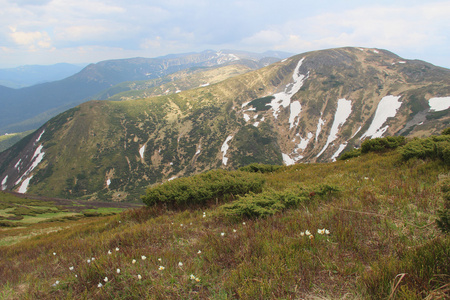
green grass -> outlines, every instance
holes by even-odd
[[[19,236],[31,235],[32,230],[43,232],[33,237],[28,237],[8,246],[0,246],[0,297],[12,299],[306,299],[444,299],[448,298],[450,271],[450,237],[442,233],[436,226],[437,211],[442,209],[443,202],[440,184],[450,173],[449,167],[440,160],[425,160],[414,158],[405,162],[397,151],[371,153],[343,161],[327,164],[302,164],[279,168],[273,172],[262,173],[265,179],[263,191],[275,193],[308,191],[307,200],[264,217],[227,217],[220,206],[209,204],[199,209],[171,210],[159,205],[130,210],[113,216],[88,218],[62,223],[45,223],[26,228],[15,228]],[[313,188],[319,186],[339,187],[339,192],[319,193]],[[330,234],[321,233],[325,228]]]

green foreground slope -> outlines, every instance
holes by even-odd
[[[125,212],[116,216],[85,220],[66,229],[33,238],[11,246],[0,247],[0,295],[7,299],[48,299],[53,298],[76,299],[313,299],[431,299],[448,297],[448,285],[450,273],[450,237],[439,230],[435,223],[439,210],[443,209],[442,185],[449,177],[449,165],[438,159],[403,158],[401,148],[381,153],[370,152],[361,156],[326,164],[300,164],[271,170],[257,175],[264,179],[262,194],[298,193],[305,196],[296,205],[282,209],[272,215],[250,218],[238,214],[231,217],[225,213],[223,202],[234,203],[247,199],[252,194],[242,197],[233,195],[182,210],[164,208],[160,205]],[[320,187],[335,187],[321,194]]]

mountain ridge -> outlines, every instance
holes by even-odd
[[[410,137],[437,134],[450,123],[448,104],[450,97],[450,70],[433,66],[424,62],[405,60],[387,51],[370,48],[338,48],[300,54],[262,68],[209,85],[167,95],[126,101],[91,101],[63,113],[51,120],[26,141],[0,154],[0,181],[3,189],[28,190],[32,193],[66,197],[84,197],[88,199],[106,199],[116,201],[136,201],[148,185],[217,168],[233,169],[252,163],[279,164],[308,163],[334,161],[342,152],[359,146],[364,138],[401,134]],[[445,102],[444,109],[435,110],[430,98]],[[143,91],[132,91],[121,94],[136,93],[134,99]]]

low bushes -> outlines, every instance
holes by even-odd
[[[242,167],[239,169],[240,171],[251,172],[264,173],[268,173],[276,171],[283,167],[284,166],[278,165],[272,165],[264,164],[254,163],[246,166]]]
[[[406,138],[402,136],[398,136],[394,137],[393,136],[389,136],[387,137],[381,138],[377,138],[366,140],[361,144],[361,153],[376,152],[382,152],[393,149],[397,148],[402,145],[406,144]]]
[[[450,178],[446,178],[442,183],[441,188],[444,200],[444,208],[438,212],[439,219],[436,220],[437,225],[440,230],[444,233],[450,233]]]
[[[265,181],[261,174],[238,171],[214,170],[194,176],[176,179],[157,186],[148,188],[142,199],[145,204],[149,206],[157,204],[164,204],[171,207],[183,207],[190,206],[205,205],[208,201],[213,199],[222,200],[230,196],[243,195],[250,192],[258,193],[262,191],[262,188]]]
[[[406,145],[399,150],[401,154],[403,159],[406,160],[413,158],[417,158],[424,159],[428,158],[433,159],[438,159],[442,160],[445,164],[450,165],[450,135],[441,135],[439,136],[432,136],[428,138],[422,139],[415,139],[406,144]]]

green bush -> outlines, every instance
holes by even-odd
[[[394,137],[389,136],[387,137],[381,138],[377,138],[366,140],[361,144],[361,153],[376,152],[383,152],[389,150],[394,149],[405,144],[406,144],[406,138],[402,136],[398,136]]]
[[[415,139],[409,142],[399,150],[403,159],[406,160],[413,158],[417,158],[424,159],[428,158],[433,159],[441,159],[445,164],[450,165],[450,135],[443,135],[439,136],[432,136],[428,138],[424,139]]]
[[[361,155],[361,149],[359,148],[356,149],[356,148],[349,151],[345,152],[341,155],[339,156],[338,160],[346,160],[355,157],[357,157]]]
[[[262,191],[262,187],[265,181],[261,174],[238,171],[212,170],[208,172],[193,176],[173,180],[157,186],[148,188],[145,196],[141,197],[144,203],[149,206],[157,204],[164,204],[173,207],[177,207],[201,205],[205,205],[208,201],[213,199],[222,200],[229,196],[243,195],[250,192],[258,193]]]
[[[236,217],[240,218],[245,217],[249,218],[262,217],[273,215],[286,209],[291,207],[295,207],[302,202],[307,201],[309,198],[303,194],[296,193],[291,191],[275,192],[277,191],[268,191],[258,194],[250,193],[244,196],[239,197],[239,199],[231,203],[220,206],[223,214],[228,217]]]
[[[240,171],[251,172],[263,173],[267,173],[276,171],[283,167],[280,165],[271,165],[265,164],[253,163],[246,166],[239,168]]]
[[[450,135],[450,127],[445,129],[441,132],[441,135]]]

